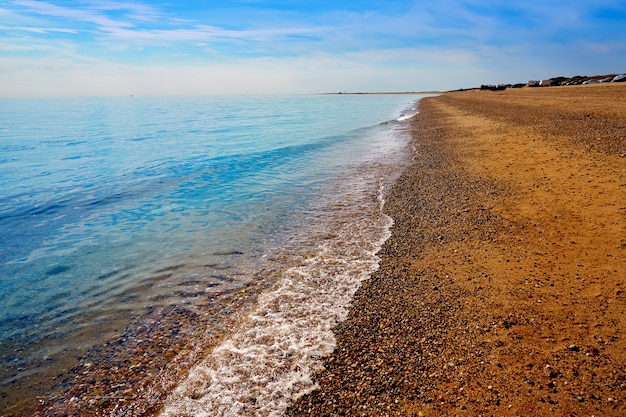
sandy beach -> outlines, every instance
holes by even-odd
[[[421,100],[420,113],[412,120],[415,160],[393,187],[384,209],[395,221],[391,237],[382,248],[380,269],[359,289],[348,319],[338,326],[336,351],[325,359],[324,369],[315,376],[320,389],[301,399],[289,410],[289,415],[435,416],[619,416],[626,415],[626,95],[626,83],[584,86],[455,92]]]

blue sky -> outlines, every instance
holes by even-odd
[[[421,91],[454,89],[492,83],[521,82],[555,76],[589,75],[626,72],[626,1],[604,0],[537,1],[453,0],[412,1],[380,0],[349,1],[281,0],[204,1],[188,0],[114,0],[74,1],[4,0],[0,2],[0,96],[142,96],[232,94],[307,93],[346,91]]]

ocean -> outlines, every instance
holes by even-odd
[[[150,409],[163,416],[280,416],[293,399],[316,388],[310,375],[334,346],[333,327],[346,316],[353,293],[378,268],[376,253],[389,235],[392,220],[382,213],[385,192],[410,160],[407,120],[415,113],[420,95],[338,95],[176,98],[0,99],[0,413],[25,413],[36,398],[40,407],[61,410],[79,404],[84,407],[108,406],[120,415],[137,415]],[[111,387],[112,369],[121,372],[119,388]],[[154,361],[132,362],[139,349]],[[108,381],[109,394],[93,390],[102,381]],[[82,373],[93,378],[76,391]]]

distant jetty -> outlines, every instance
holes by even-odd
[[[320,95],[397,95],[420,94],[440,94],[440,91],[409,91],[405,92],[334,92],[320,93]]]

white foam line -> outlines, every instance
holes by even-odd
[[[403,121],[408,120],[416,116],[416,115],[420,113],[418,112],[410,114],[404,114],[397,118],[396,120],[399,121]]]
[[[276,289],[260,296],[258,305],[242,324],[239,330],[226,339],[202,362],[190,370],[188,377],[176,388],[167,401],[160,417],[249,416],[281,416],[293,400],[318,388],[309,375],[321,365],[321,359],[332,352],[336,343],[332,328],[347,317],[349,304],[362,281],[370,276],[378,267],[377,252],[390,234],[391,219],[379,210],[371,216],[379,218],[373,222],[370,216],[360,216],[358,221],[344,222],[338,238],[320,245],[318,253],[300,266],[288,269]],[[363,230],[374,236],[364,239]],[[370,246],[363,248],[368,241]],[[383,204],[382,196],[378,201]]]

